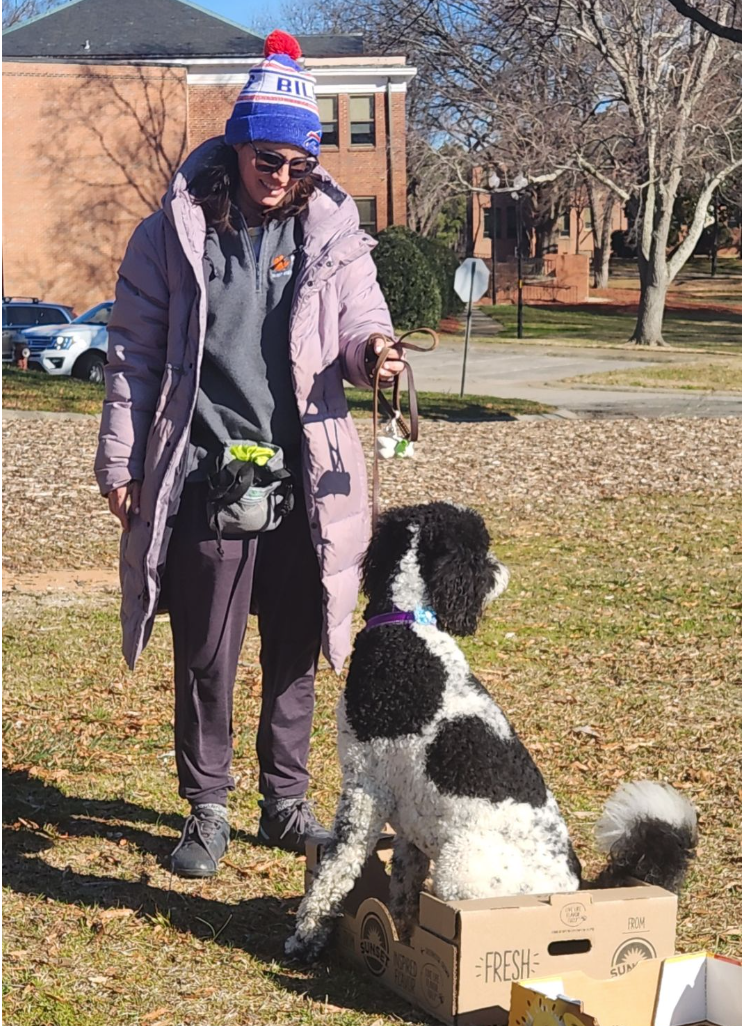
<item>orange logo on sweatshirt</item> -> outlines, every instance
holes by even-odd
[[[288,256],[283,255],[279,255],[274,257],[271,264],[271,271],[276,274],[280,274],[284,273],[290,269],[291,262]]]

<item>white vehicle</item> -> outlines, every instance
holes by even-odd
[[[52,326],[41,326],[24,330],[22,334],[30,350],[29,367],[43,370],[52,375],[70,375],[96,383],[103,383],[103,371],[107,358],[108,336],[107,326],[113,302],[103,302],[91,308],[69,323]]]

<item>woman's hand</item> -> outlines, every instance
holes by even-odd
[[[128,532],[130,525],[130,514],[139,515],[139,510],[141,487],[141,481],[131,481],[127,484],[111,490],[107,496],[110,511],[119,521],[124,532]]]
[[[405,365],[403,349],[395,346],[390,348],[381,370],[380,380],[382,385],[389,385],[403,370]],[[385,347],[385,343],[379,336],[368,341],[367,364],[372,375],[378,356]]]

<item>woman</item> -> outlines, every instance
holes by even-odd
[[[295,62],[301,53],[294,38],[275,31],[266,42],[266,59],[253,69],[221,137],[209,141],[192,153],[174,179],[161,208],[136,228],[123,261],[110,323],[106,390],[96,467],[97,480],[123,530],[121,552],[123,650],[132,669],[148,639],[159,602],[169,609],[175,656],[175,746],[181,796],[191,802],[191,812],[170,861],[174,872],[191,877],[213,876],[230,840],[226,796],[232,788],[232,693],[249,611],[256,612],[261,640],[262,706],[257,739],[261,794],[260,841],[301,853],[307,840],[328,838],[307,804],[307,760],[314,702],[314,681],[320,647],[338,673],[350,649],[351,618],[357,598],[357,565],[369,533],[364,458],[345,400],[342,378],[367,387],[376,356],[368,336],[393,333],[388,311],[376,281],[371,239],[360,230],[354,202],[317,164],[321,134],[312,77]],[[279,447],[292,480],[295,504],[272,531],[223,538],[213,517],[215,461],[234,440]],[[393,350],[383,368],[387,382],[402,369],[401,352]]]

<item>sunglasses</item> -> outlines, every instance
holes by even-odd
[[[309,176],[318,166],[318,160],[312,156],[289,159],[276,152],[258,149],[250,143],[255,155],[255,167],[259,172],[273,174],[278,172],[288,163],[289,177],[294,180],[300,180]]]

